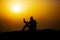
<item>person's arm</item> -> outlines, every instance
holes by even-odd
[[[25,21],[25,17],[23,20],[24,20],[24,23],[28,23]]]

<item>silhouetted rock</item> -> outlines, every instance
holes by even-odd
[[[14,39],[18,37],[19,38],[22,37],[22,38],[27,36],[28,37],[28,36],[41,36],[41,35],[46,35],[46,34],[49,34],[49,35],[52,34],[55,35],[55,33],[59,33],[59,31],[53,30],[52,29],[36,30],[36,31],[12,31],[12,32],[4,32],[4,33],[0,33],[0,38],[7,39],[7,38],[13,38],[14,37]],[[22,36],[24,36],[22,37]]]

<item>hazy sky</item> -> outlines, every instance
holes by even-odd
[[[37,21],[38,24],[37,24],[37,30],[46,29],[48,28],[48,29],[60,30],[60,24],[59,24],[60,22],[59,21],[60,21],[59,18],[60,18],[59,16],[59,3],[60,1],[57,1],[57,0],[1,0],[1,3],[0,3],[1,5],[0,6],[1,10],[0,10],[0,14],[1,16],[0,16],[1,23],[0,24],[1,24],[0,29],[1,32],[4,32],[4,31],[18,31],[18,30],[22,30],[23,27],[24,26],[23,18],[26,18],[27,21],[29,21],[30,16],[33,16],[35,20]],[[13,9],[16,8],[16,7],[19,8],[17,9],[18,11],[16,12],[16,10]],[[19,10],[18,9],[19,9]]]

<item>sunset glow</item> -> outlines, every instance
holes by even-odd
[[[58,5],[58,1],[54,0],[53,1],[51,0],[1,0],[1,7],[0,5],[1,9],[0,13],[1,12],[0,14],[1,16],[0,15],[2,22],[1,20],[2,26],[1,28],[4,33],[4,31],[8,31],[21,30],[22,29],[24,25],[23,18],[27,19],[26,20],[26,21],[30,21],[30,16],[31,16],[35,17],[33,18],[37,20],[37,28],[38,30],[48,28],[55,29],[57,29],[53,27],[57,27],[55,25],[59,23],[54,24],[56,23],[53,23],[56,21],[57,23],[57,17],[58,19],[57,15],[58,17],[58,7],[59,9]]]

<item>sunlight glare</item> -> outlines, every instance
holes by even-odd
[[[14,4],[16,5],[12,5],[12,11],[15,12],[19,12],[23,9],[22,8],[19,4]]]

